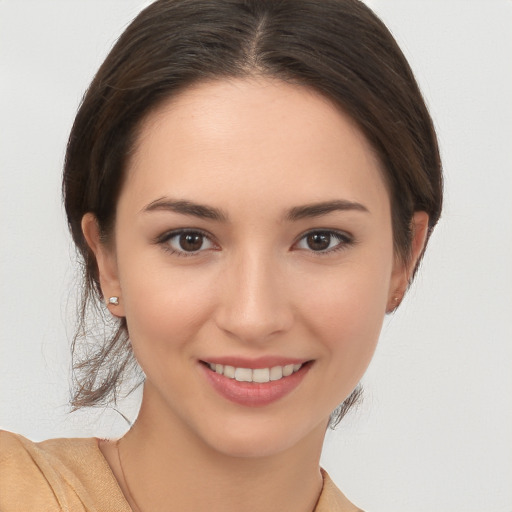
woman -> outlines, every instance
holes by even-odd
[[[358,510],[333,484],[318,464],[326,427],[339,421],[359,394],[358,384],[373,354],[384,316],[399,307],[442,209],[441,167],[434,129],[410,68],[389,32],[367,7],[357,1],[158,1],[144,10],[125,31],[96,75],[80,107],[69,139],[64,174],[64,198],[71,232],[85,262],[84,320],[90,301],[102,300],[118,323],[113,336],[79,362],[74,407],[98,405],[114,396],[134,356],[145,376],[141,410],[133,427],[121,440],[55,440],[37,444],[4,432],[2,474],[8,492],[0,498],[0,509],[93,510],[292,510],[297,511]]]

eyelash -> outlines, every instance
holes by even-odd
[[[316,256],[322,256],[331,254],[345,249],[349,246],[354,244],[354,240],[352,236],[344,232],[326,229],[314,229],[306,232],[299,236],[296,242],[294,242],[293,247],[297,246],[301,241],[305,240],[308,236],[317,235],[326,235],[330,237],[329,244],[332,242],[332,237],[339,242],[333,247],[323,250],[316,251],[312,249],[303,248],[297,250],[304,250]],[[181,229],[165,233],[155,239],[155,243],[161,245],[164,251],[179,257],[186,257],[195,256],[209,249],[199,249],[196,251],[191,251],[177,250],[172,248],[169,243],[173,238],[188,234],[193,235],[199,235],[203,237],[203,240],[208,240],[211,244],[216,245],[211,236],[205,232],[199,229]]]
[[[332,242],[332,237],[339,242],[333,247],[323,250],[316,251],[311,249],[302,249],[309,252],[315,256],[326,256],[346,249],[355,243],[355,242],[352,236],[345,232],[327,229],[312,229],[301,235],[294,244],[294,247],[307,237],[313,235],[328,235],[330,238],[329,242]]]
[[[184,235],[188,234],[193,235],[199,235],[203,237],[203,239],[210,241],[211,244],[216,245],[211,236],[205,232],[199,229],[180,229],[165,233],[157,238],[155,241],[158,244],[162,246],[163,250],[171,254],[175,255],[179,257],[187,257],[196,256],[204,251],[205,249],[194,251],[187,251],[177,250],[172,248],[169,243],[171,239]]]

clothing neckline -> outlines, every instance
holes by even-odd
[[[119,482],[116,477],[109,463],[105,457],[100,447],[101,442],[109,443],[113,443],[117,442],[117,439],[107,439],[95,437],[91,438],[94,444],[95,450],[102,464],[107,470],[111,480],[113,488],[115,488],[116,493],[125,506],[131,511],[131,507],[121,487]]]
[[[132,511],[132,509],[127,498],[124,493],[109,463],[103,453],[100,447],[100,443],[104,442],[107,443],[114,443],[118,441],[118,439],[107,439],[95,437],[90,438],[94,446],[96,454],[101,463],[106,469],[110,477],[113,489],[115,489],[117,496],[120,501],[127,510]],[[317,500],[315,507],[312,512],[318,512],[318,505],[322,503],[322,498],[326,489],[326,484],[331,484],[333,485],[327,472],[320,466],[320,470],[322,477],[322,487]],[[342,493],[338,490],[345,500],[352,505]],[[360,510],[357,507],[356,510]]]

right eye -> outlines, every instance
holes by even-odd
[[[191,256],[206,250],[214,249],[215,245],[209,237],[203,232],[195,230],[179,230],[167,234],[159,240],[159,243],[163,245],[165,249],[176,255],[183,256]]]

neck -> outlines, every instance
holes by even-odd
[[[161,510],[187,512],[202,510],[229,512],[233,510],[251,512],[293,510],[299,512],[309,512],[313,511],[322,487],[322,479],[319,467],[319,461],[325,429],[322,425],[309,436],[296,445],[281,452],[263,457],[234,456],[220,452],[208,445],[176,418],[162,418],[161,409],[150,394],[145,393],[139,416],[133,428],[124,436],[119,445],[126,482],[135,505],[131,503],[134,509],[139,508],[143,512],[150,510]]]

